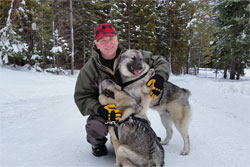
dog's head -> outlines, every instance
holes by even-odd
[[[120,91],[121,91],[121,87],[119,86],[113,81],[109,79],[107,79],[103,80],[103,81],[99,83],[99,100],[102,105],[104,105],[112,103],[115,99],[115,92]]]
[[[132,49],[124,52],[121,56],[119,67],[120,72],[122,76],[131,77],[135,77],[140,76],[143,72],[148,70],[149,68],[148,64],[144,62],[143,57],[141,52],[137,50],[132,50]]]

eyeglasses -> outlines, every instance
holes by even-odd
[[[103,45],[109,42],[113,42],[115,38],[115,36],[107,38],[103,39],[101,39],[97,42],[101,45]]]

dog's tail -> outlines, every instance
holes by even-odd
[[[191,96],[191,93],[188,89],[182,88],[183,91],[187,97]]]

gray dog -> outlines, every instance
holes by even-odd
[[[164,167],[164,150],[157,137],[155,133],[151,127],[146,115],[145,110],[138,104],[136,100],[127,93],[121,90],[121,87],[117,85],[111,80],[106,79],[99,84],[99,100],[102,105],[115,104],[117,109],[119,109],[122,113],[121,119],[117,122],[113,122],[113,125],[109,125],[109,132],[115,149],[116,157],[116,166],[119,167],[123,166],[124,167],[133,167],[137,166],[142,167]]]
[[[187,155],[190,150],[190,142],[188,132],[188,128],[191,117],[191,109],[188,98],[189,100],[190,93],[187,89],[181,88],[169,82],[168,81],[164,82],[164,90],[160,95],[155,98],[150,98],[149,91],[145,93],[145,88],[147,80],[142,78],[151,70],[149,66],[143,59],[142,53],[137,50],[128,50],[121,55],[119,67],[123,83],[125,83],[123,90],[136,99],[139,104],[145,109],[145,108],[149,107],[158,111],[160,115],[161,120],[166,130],[167,136],[161,143],[164,144],[168,144],[173,134],[172,124],[174,123],[176,127],[181,134],[184,141],[184,148],[180,155]]]

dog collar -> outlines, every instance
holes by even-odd
[[[129,81],[123,84],[122,85],[122,90],[127,86],[141,79],[146,76],[148,72],[145,73],[139,77],[134,80]]]

